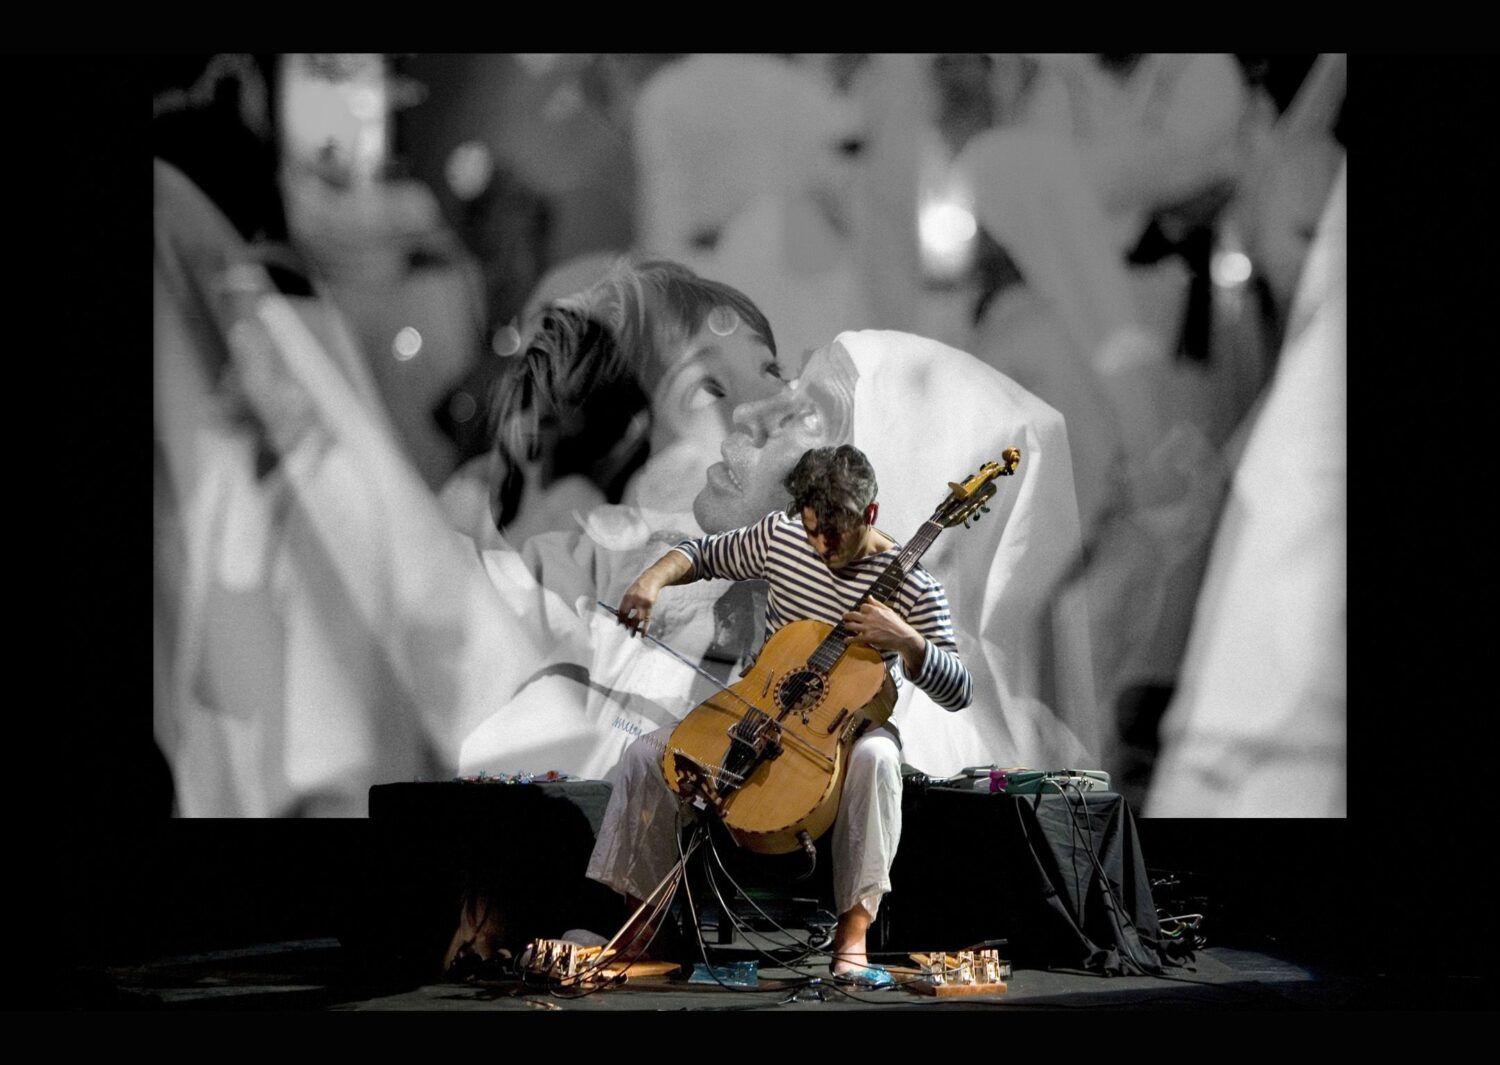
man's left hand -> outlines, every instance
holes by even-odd
[[[854,610],[845,614],[842,619],[843,625],[856,635],[856,642],[885,651],[894,651],[901,654],[908,674],[915,677],[919,673],[926,651],[926,640],[894,610],[887,605],[867,599]]]

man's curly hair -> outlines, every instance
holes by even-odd
[[[850,444],[811,449],[803,454],[782,483],[792,498],[786,512],[790,517],[798,517],[804,507],[812,509],[821,526],[828,525],[846,531],[862,520],[864,509],[877,498],[878,487],[873,466],[863,452]]]

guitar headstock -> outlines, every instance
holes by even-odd
[[[1002,463],[990,462],[983,465],[978,472],[962,482],[949,482],[951,493],[934,514],[932,519],[949,528],[960,523],[967,525],[970,519],[978,520],[978,512],[989,510],[984,505],[997,492],[996,477],[1013,475],[1021,457],[1019,449],[1012,447],[1002,452]]]

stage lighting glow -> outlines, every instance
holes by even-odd
[[[449,412],[455,422],[460,423],[468,422],[477,412],[477,403],[474,397],[467,391],[460,391],[451,398],[449,405]]]
[[[1222,287],[1233,287],[1244,283],[1249,280],[1253,272],[1251,260],[1242,251],[1220,251],[1213,256],[1211,264],[1211,273],[1214,283]]]
[[[955,277],[960,275],[969,267],[974,251],[973,243],[977,233],[977,223],[972,213],[955,202],[945,199],[929,202],[919,211],[918,228],[925,268],[932,276]]]
[[[923,237],[934,250],[949,252],[973,238],[977,232],[977,223],[970,212],[954,204],[941,202],[930,205],[923,213],[920,224]]]
[[[456,196],[465,201],[474,199],[490,185],[495,169],[492,153],[481,140],[468,140],[455,147],[447,159],[445,171],[448,184]]]
[[[397,334],[393,343],[394,356],[400,361],[407,361],[414,357],[420,352],[423,341],[421,335],[415,328],[408,326],[401,329]]]

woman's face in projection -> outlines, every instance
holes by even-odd
[[[702,448],[709,463],[733,428],[732,414],[737,407],[776,395],[785,388],[775,355],[742,322],[727,336],[718,336],[706,324],[684,347],[654,393],[652,403],[656,435],[652,449],[683,444]]]
[[[733,415],[734,428],[721,447],[722,460],[708,467],[705,486],[694,501],[694,514],[702,528],[710,532],[745,526],[788,504],[783,479],[807,449],[840,442],[850,417],[848,396],[852,393],[852,380],[846,382],[848,357],[835,344],[812,355],[797,387],[737,408]],[[831,356],[836,351],[842,362]]]

